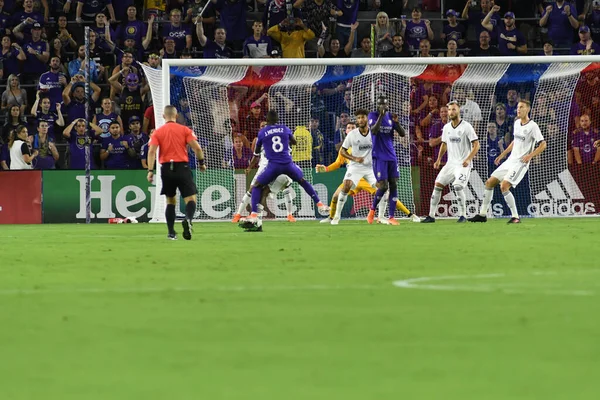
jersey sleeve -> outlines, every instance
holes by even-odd
[[[21,146],[21,151],[23,155],[31,155],[30,149],[27,143],[24,142]]]
[[[470,124],[469,123],[467,131],[467,135],[470,141],[472,142],[478,140],[479,140],[477,135],[472,125]]]
[[[186,127],[186,143],[188,143],[188,144],[193,141],[197,141],[197,138],[193,131],[190,128]]]
[[[338,152],[338,154],[336,160],[331,164],[327,166],[327,170],[330,172],[336,170],[340,168],[346,163],[346,159]]]
[[[538,125],[536,123],[533,128],[533,134],[534,140],[536,144],[544,140],[545,140]]]
[[[346,137],[343,142],[342,144],[342,148],[348,149],[351,147],[353,132],[352,130]]]
[[[442,142],[447,143],[448,139],[448,135],[447,130],[445,125],[442,130],[442,136],[441,134],[442,140]]]

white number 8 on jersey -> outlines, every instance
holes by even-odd
[[[279,136],[274,136],[272,139],[272,148],[274,152],[282,152],[284,147],[283,143],[281,141],[281,137]]]

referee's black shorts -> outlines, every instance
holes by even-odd
[[[170,197],[175,197],[178,188],[183,198],[197,194],[197,190],[192,173],[187,162],[169,162],[161,165],[161,173],[162,187],[161,194]]]

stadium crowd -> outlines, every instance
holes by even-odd
[[[1,110],[4,116],[0,139],[0,170],[11,169],[11,157],[24,155],[35,169],[84,169],[84,148],[93,143],[93,168],[120,169],[144,168],[144,148],[155,125],[149,85],[139,62],[158,69],[163,58],[358,57],[420,57],[552,55],[557,54],[600,54],[600,0],[559,1],[475,0],[447,0],[442,11],[438,1],[380,0],[255,0],[206,0],[88,1],[0,0],[1,64]],[[228,98],[230,114],[222,141],[207,144],[210,168],[246,168],[250,157],[252,142],[263,123],[269,101],[292,113],[297,105],[291,93],[280,91],[270,95],[260,71],[243,90],[232,90]],[[311,87],[309,121],[295,128],[300,147],[294,149],[296,161],[309,160],[312,165],[332,162],[345,136],[345,125],[351,121],[352,79],[344,79],[345,69],[340,67],[338,79]],[[441,126],[448,120],[446,107],[452,86],[448,83],[414,79],[410,91],[410,102],[402,105],[404,122],[410,126],[410,139],[398,145],[412,165],[432,164],[440,143]],[[511,141],[511,128],[519,98],[529,98],[534,88],[516,84],[497,91],[490,116],[483,115],[474,94],[455,90],[453,96],[463,105],[463,117],[488,133],[487,149],[490,160]],[[600,107],[600,78],[594,70],[582,75],[569,111],[569,160],[573,163],[597,163],[600,154],[593,147],[587,155],[581,149],[598,138]],[[86,100],[84,90],[85,49],[83,27],[90,26],[90,131],[85,130]],[[533,112],[558,118],[560,104],[571,102],[558,91],[543,94],[544,100]],[[180,96],[176,102],[182,123],[192,124],[190,103]],[[449,66],[440,74],[460,76],[465,66]],[[27,128],[28,137],[18,149],[11,149],[13,142],[25,136],[21,124]],[[558,135],[551,120],[544,134]],[[266,69],[272,81],[277,71]],[[441,14],[446,18],[424,18]]]

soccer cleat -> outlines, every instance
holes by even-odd
[[[377,224],[389,225],[390,224],[388,219],[386,218],[378,218],[377,220]]]
[[[466,223],[467,221],[467,219],[463,216],[461,216],[457,221],[457,223]]]
[[[330,209],[330,207],[326,205],[321,202],[320,201],[317,205],[318,210],[322,215],[326,215],[329,213]]]
[[[332,219],[328,217],[323,219],[319,222],[322,224],[329,224],[332,220]]]
[[[514,217],[510,219],[507,223],[508,224],[517,224],[521,223],[520,218],[516,218]]]
[[[421,220],[421,223],[435,223],[436,221],[436,219],[429,216],[426,216],[425,218]]]
[[[288,214],[287,216],[287,220],[292,223],[295,223],[296,221],[295,217],[291,214]]]
[[[174,233],[169,233],[167,237],[170,240],[177,240],[177,235]]]
[[[235,213],[231,222],[234,223],[238,223],[241,218],[241,214],[236,213],[236,215]]]
[[[374,222],[375,214],[375,210],[370,210],[368,215],[367,217],[367,221],[370,225],[371,224]]]
[[[483,216],[479,214],[476,214],[476,215],[469,219],[467,220],[470,222],[476,223],[480,222],[483,223],[487,222],[487,216]]]
[[[419,223],[421,222],[421,218],[415,214],[411,214],[413,215],[409,218],[411,218],[412,222]]]
[[[183,238],[186,240],[191,240],[193,231],[193,226],[192,221],[188,219],[184,219],[182,222],[183,232]]]
[[[333,218],[330,223],[332,225],[338,225],[340,220],[339,218]]]
[[[389,218],[388,221],[389,225],[393,225],[395,226],[399,225],[399,220],[398,222],[395,218],[391,217],[393,218]]]
[[[245,232],[261,232],[263,231],[262,226],[253,225],[245,229]]]

